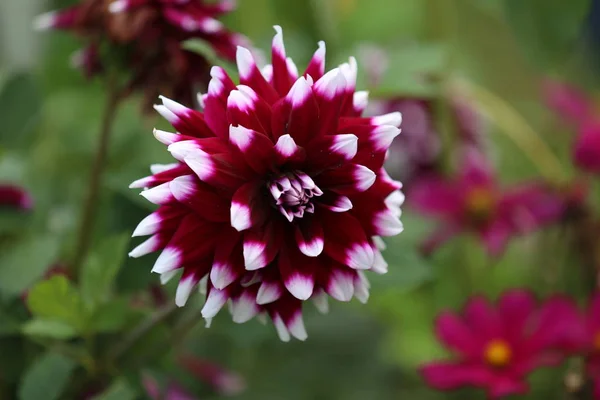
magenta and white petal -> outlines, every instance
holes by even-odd
[[[330,189],[342,195],[350,195],[366,191],[375,183],[376,175],[373,171],[366,167],[359,164],[349,163],[335,169],[331,169],[324,172],[318,176],[318,186]]]
[[[275,156],[276,164],[281,165],[290,162],[296,163],[301,161],[305,159],[306,153],[303,149],[298,146],[294,140],[288,133],[279,137],[274,147]]]
[[[323,228],[317,218],[310,218],[312,219],[301,220],[295,228],[295,237],[299,250],[305,255],[309,257],[317,257],[323,252],[325,238]]]
[[[170,189],[170,182],[167,182],[152,188],[143,191],[139,194],[152,203],[158,205],[166,205],[171,204],[176,200],[172,193]]]
[[[260,312],[260,308],[256,301],[256,294],[257,296],[256,288],[249,288],[243,291],[239,296],[232,298],[231,309],[232,318],[235,323],[244,323],[250,320]]]
[[[217,314],[226,303],[229,298],[229,291],[227,288],[222,290],[217,289],[213,287],[210,287],[206,301],[201,311],[202,317],[206,319],[210,319],[217,315]]]
[[[311,298],[312,301],[315,306],[319,312],[323,314],[327,314],[329,311],[329,306],[327,293],[321,289],[316,289]]]
[[[318,44],[318,49],[317,49],[308,65],[304,75],[311,77],[313,81],[317,81],[324,75],[325,69],[325,63],[326,49],[325,42],[321,41]]]
[[[273,144],[269,138],[261,133],[255,131],[241,126],[235,126],[231,125],[229,132],[230,142],[241,151],[247,164],[256,172],[262,174],[266,172],[270,167],[273,159]]]
[[[251,182],[243,185],[234,193],[231,204],[230,211],[230,216],[231,226],[238,231],[243,231],[255,227],[260,227],[266,220],[268,213],[265,209],[268,205],[263,204],[261,188],[256,182]]]
[[[161,274],[172,271],[180,267],[183,259],[182,251],[177,248],[172,247],[170,248],[165,248],[161,253],[157,259],[151,271],[155,273]]]
[[[325,243],[324,252],[337,261],[354,269],[371,269],[375,260],[375,255],[362,227],[358,220],[347,213],[323,213],[322,220],[326,238]]]
[[[263,229],[260,231],[252,230],[244,232],[243,245],[243,253],[245,266],[246,270],[252,271],[263,268],[274,259],[278,251],[273,244],[272,233],[269,229]]]
[[[178,307],[183,307],[186,303],[192,292],[198,283],[199,279],[194,271],[185,271],[182,277],[180,280],[176,291],[175,302]]]
[[[199,181],[197,177],[190,175],[183,175],[171,181],[170,186],[171,192],[178,202],[188,207],[192,210],[199,216],[209,221],[218,222],[224,222],[229,220],[229,216],[227,211],[228,205],[225,199],[219,195],[209,186]]]
[[[279,299],[283,293],[284,289],[280,281],[276,280],[264,280],[261,284],[257,293],[256,300],[256,304],[263,305],[271,303]]]
[[[326,292],[332,297],[338,301],[347,302],[351,300],[354,294],[354,283],[356,272],[350,269],[351,268],[334,266],[328,273],[328,277],[325,288]]]
[[[403,231],[403,225],[398,216],[396,212],[391,209],[386,209],[379,212],[374,215],[373,225],[375,229],[375,233],[380,236],[395,236]]]
[[[361,271],[357,271],[357,272],[354,278],[354,295],[361,303],[366,304],[369,298],[369,294],[370,284],[365,274]]]

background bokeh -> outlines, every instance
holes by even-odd
[[[492,260],[474,237],[458,236],[431,257],[420,256],[418,246],[433,226],[408,208],[403,211],[404,233],[388,241],[389,274],[373,277],[369,304],[332,302],[329,315],[320,315],[309,304],[304,315],[309,337],[306,342],[280,343],[272,326],[253,321],[243,325],[232,324],[228,316],[220,315],[207,330],[199,317],[200,297],[192,298],[177,320],[194,327],[184,336],[170,329],[170,322],[159,324],[133,347],[118,369],[95,374],[93,354],[101,353],[124,337],[125,332],[155,311],[146,288],[158,282],[158,276],[150,273],[153,256],[135,260],[124,257],[136,240],[129,241],[130,232],[151,208],[128,184],[147,173],[148,164],[170,161],[169,153],[152,136],[152,127],[168,128],[158,117],[141,116],[137,97],[129,100],[119,113],[102,192],[93,259],[104,273],[90,278],[90,285],[111,287],[100,311],[87,321],[93,342],[61,340],[61,333],[47,334],[53,327],[22,326],[29,313],[20,298],[49,269],[72,257],[75,234],[104,101],[101,81],[88,81],[68,64],[80,41],[65,33],[33,32],[30,20],[39,13],[72,4],[71,0],[0,0],[0,181],[21,184],[31,192],[36,205],[30,214],[0,211],[0,400],[18,393],[22,399],[69,398],[86,385],[112,390],[111,399],[145,398],[139,376],[151,376],[163,383],[174,377],[200,399],[216,399],[224,397],[177,365],[174,354],[193,355],[240,374],[247,388],[233,398],[253,400],[338,399],[483,399],[480,391],[437,393],[427,388],[416,372],[419,364],[445,354],[432,333],[432,322],[439,309],[460,307],[469,295],[482,292],[493,297],[509,287],[528,287],[540,294],[564,291],[575,294],[582,283],[577,258],[570,254],[558,229],[548,229],[512,242],[504,255]],[[239,0],[239,9],[224,19],[230,28],[246,34],[258,48],[268,51],[275,23],[283,26],[287,51],[299,65],[305,65],[320,39],[326,41],[329,66],[356,55],[359,63],[359,88],[369,88],[372,98],[413,98],[431,103],[430,123],[436,127],[449,170],[453,162],[449,103],[465,84],[478,86],[486,96],[474,99],[473,107],[486,122],[479,132],[503,182],[509,183],[542,175],[525,152],[511,138],[513,133],[532,128],[560,158],[565,176],[575,174],[569,158],[572,137],[545,106],[539,84],[549,76],[577,82],[592,92],[597,83],[597,40],[600,28],[590,0]],[[561,399],[563,369],[535,372],[531,399]],[[69,287],[60,293],[50,293],[45,301],[69,315],[73,311],[58,300],[69,296]],[[383,63],[373,46],[385,55],[387,66],[376,83],[367,75]],[[167,285],[169,303],[175,286]]]

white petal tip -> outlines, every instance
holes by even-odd
[[[109,12],[114,13],[118,13],[122,12],[126,9],[127,3],[126,1],[120,0],[116,0],[110,4],[108,8]]]

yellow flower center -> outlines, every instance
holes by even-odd
[[[600,331],[594,335],[593,346],[595,351],[600,353]]]
[[[466,200],[466,208],[468,213],[474,218],[478,220],[486,219],[493,211],[495,204],[495,198],[493,192],[487,188],[474,188],[467,193]]]
[[[485,361],[489,364],[495,367],[503,367],[510,363],[512,356],[512,352],[510,346],[505,341],[501,340],[491,340],[486,347],[484,353]]]

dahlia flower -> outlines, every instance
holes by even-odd
[[[557,351],[556,346],[563,337],[565,332],[572,328],[570,318],[561,318],[572,305],[568,300],[556,297],[548,300],[543,305],[537,305],[534,297],[531,293],[521,290],[510,290],[503,294],[495,307],[487,300],[479,296],[472,297],[466,305],[462,317],[448,311],[441,313],[436,321],[436,333],[440,341],[454,353],[455,360],[434,362],[421,367],[421,373],[429,386],[439,390],[451,390],[466,386],[473,386],[485,389],[491,398],[498,398],[514,394],[525,394],[528,390],[526,376],[539,367],[555,365],[563,360],[563,352]]]
[[[577,132],[573,150],[573,156],[574,164],[586,171],[593,173],[600,173],[600,119],[597,115],[597,101],[576,88],[562,83],[550,81],[545,84],[545,92],[546,100],[550,108],[558,113],[567,124],[574,128]]]
[[[224,0],[214,4],[207,4],[202,0],[83,0],[78,4],[57,12],[52,12],[39,16],[34,25],[39,29],[57,29],[73,31],[87,41],[86,47],[74,55],[73,63],[82,69],[85,75],[90,77],[114,68],[118,64],[128,75],[125,92],[140,91],[144,93],[149,107],[160,93],[165,94],[184,102],[191,103],[194,86],[203,85],[208,82],[210,65],[204,57],[181,47],[183,42],[190,39],[200,39],[206,41],[219,57],[234,61],[236,45],[246,41],[242,36],[229,32],[216,18],[220,15],[231,11],[236,7],[232,1]]]
[[[512,188],[504,189],[500,187],[492,170],[480,152],[471,148],[466,151],[458,176],[453,179],[449,179],[433,174],[414,183],[410,191],[411,206],[420,213],[440,220],[440,226],[423,244],[422,250],[427,254],[432,252],[451,238],[464,232],[473,232],[482,240],[490,254],[495,255],[501,254],[512,236],[527,233],[561,218],[566,208],[565,201],[556,193],[538,182],[528,182]]]
[[[179,133],[155,131],[155,137],[166,146],[177,163],[152,166],[153,175],[134,182],[132,188],[148,188],[140,194],[160,207],[139,224],[133,236],[153,235],[129,254],[135,258],[162,249],[153,269],[165,283],[179,270],[183,271],[176,294],[176,303],[183,307],[194,287],[202,280],[208,294],[201,314],[210,321],[229,299],[234,322],[241,323],[263,312],[271,317],[281,339],[287,341],[292,336],[302,340],[307,337],[301,314],[302,302],[312,298],[322,311],[327,307],[326,294],[340,301],[349,301],[353,296],[364,302],[368,299],[369,284],[364,272],[385,273],[387,266],[378,247],[381,237],[401,233],[400,206],[403,201],[400,183],[392,180],[382,168],[387,149],[398,134],[401,117],[398,113],[369,118],[359,116],[367,104],[367,93],[355,91],[357,67],[354,58],[325,74],[325,44],[321,42],[304,73],[300,75],[292,60],[286,57],[281,28],[277,26],[272,49],[272,62],[260,71],[249,49],[238,47],[236,60],[241,83],[237,86],[221,67],[213,67],[207,94],[201,96],[204,113],[193,110],[166,98],[156,108]]]
[[[17,186],[8,184],[0,184],[0,207],[8,207],[16,209],[25,210],[30,210],[33,206],[33,201],[30,195],[23,189]]]

